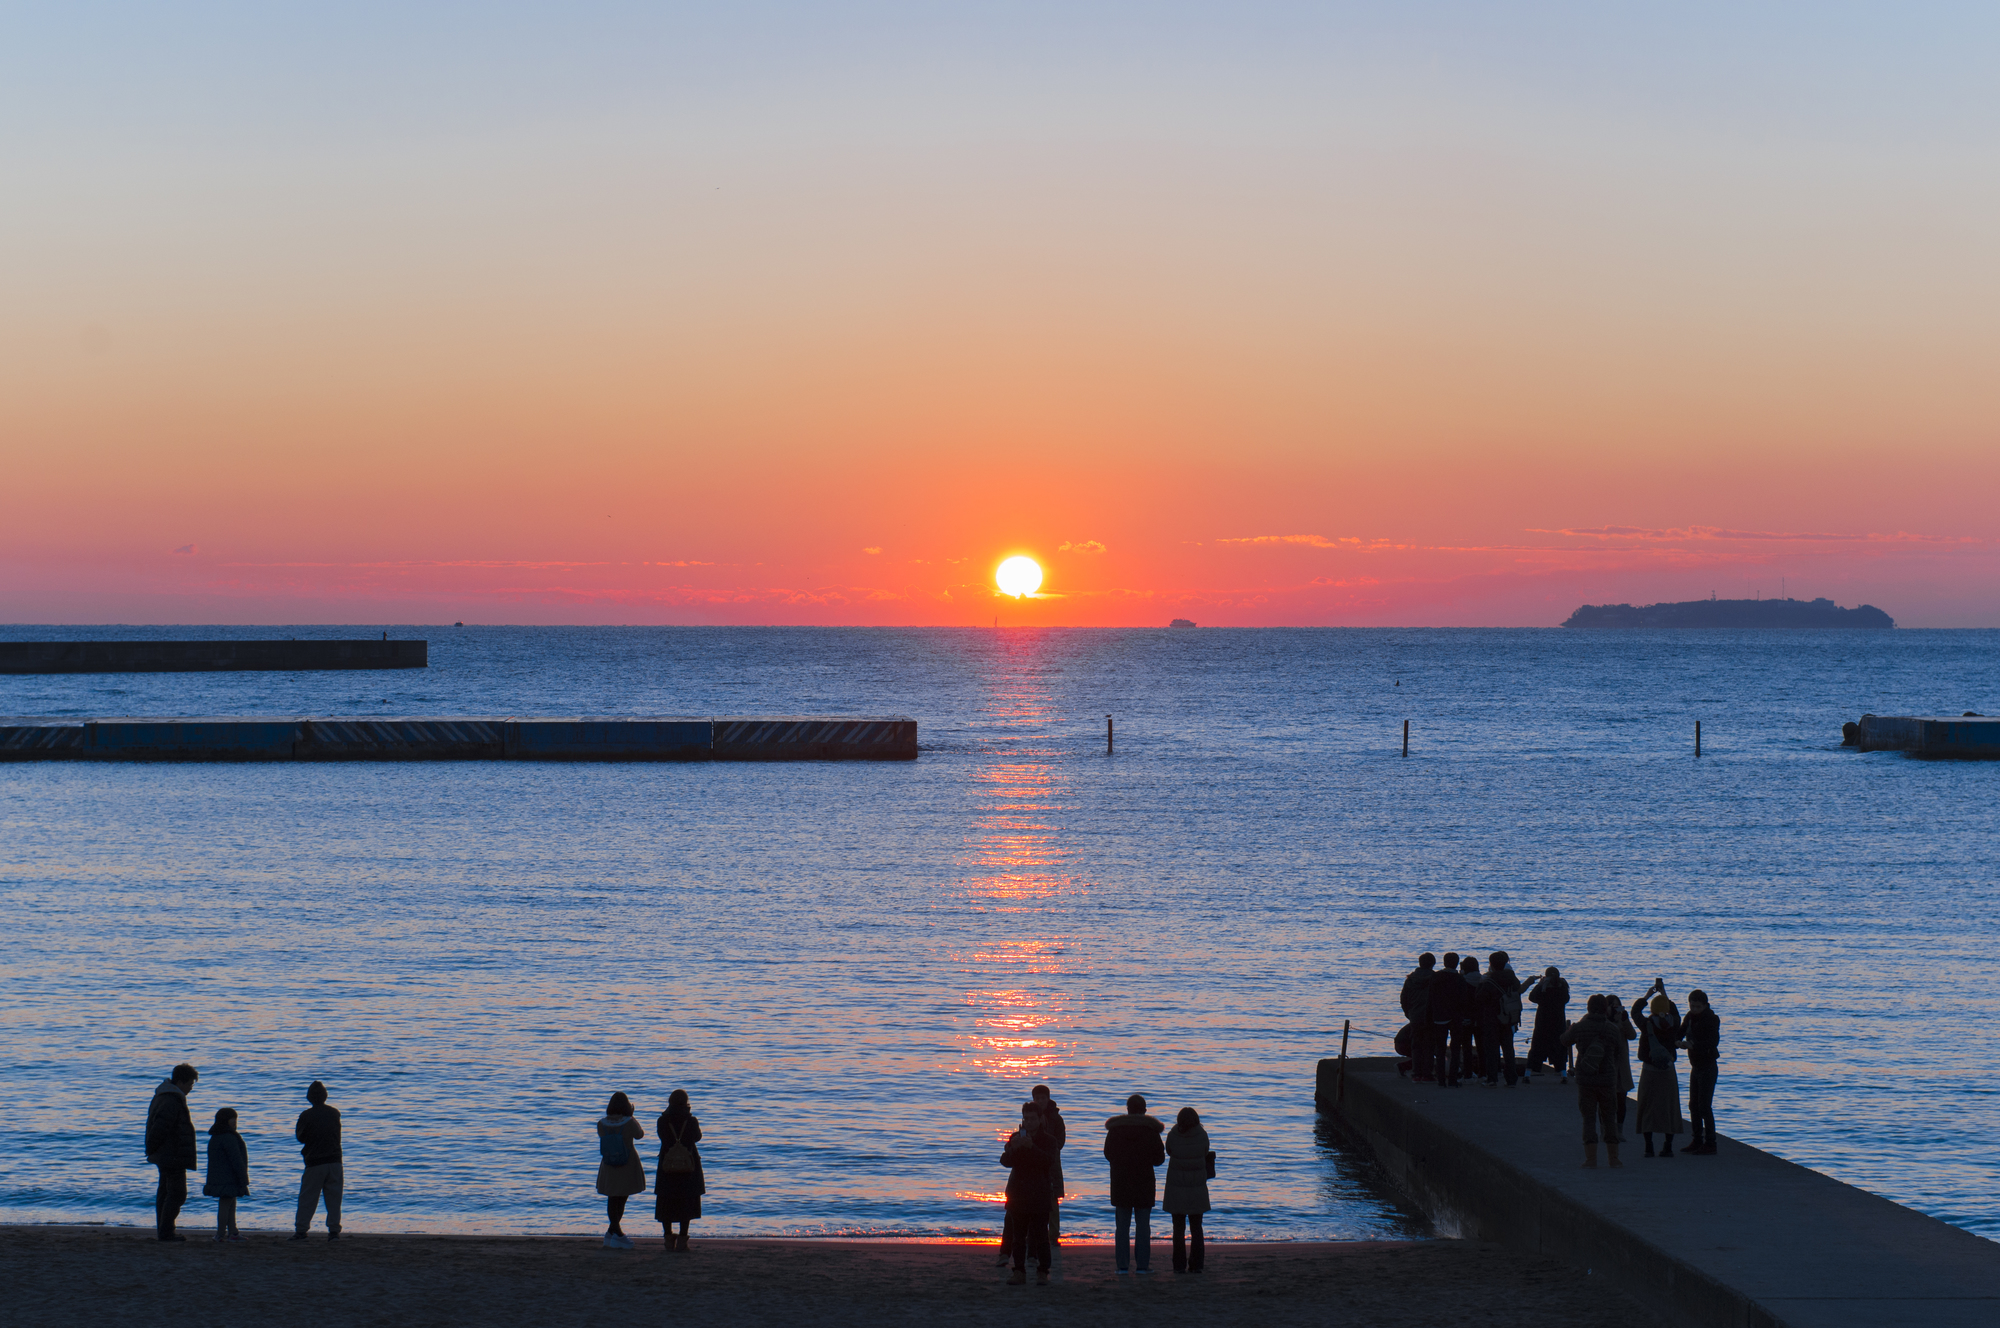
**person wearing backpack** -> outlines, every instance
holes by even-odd
[[[622,1232],[622,1218],[629,1196],[646,1190],[646,1178],[635,1143],[646,1136],[635,1118],[632,1105],[626,1094],[617,1091],[609,1099],[605,1116],[595,1125],[601,1154],[595,1191],[605,1196],[609,1224],[604,1240],[605,1248],[634,1249],[634,1243]]]
[[[706,1192],[704,1171],[697,1146],[703,1136],[698,1118],[691,1113],[689,1095],[679,1088],[670,1095],[668,1107],[656,1120],[656,1132],[661,1148],[655,1182],[655,1219],[661,1223],[668,1251],[689,1251],[689,1223],[701,1216],[701,1196]],[[676,1221],[681,1226],[677,1236],[671,1228]]]
[[[1579,1108],[1583,1116],[1584,1168],[1596,1168],[1600,1128],[1605,1140],[1610,1167],[1621,1167],[1616,1101],[1623,1095],[1618,1085],[1620,1057],[1624,1050],[1623,1031],[1607,1016],[1610,1007],[1604,995],[1592,995],[1587,1002],[1587,1013],[1561,1036],[1560,1045],[1574,1049],[1575,1061],[1572,1072],[1577,1085]]]

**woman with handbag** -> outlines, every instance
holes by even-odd
[[[656,1119],[656,1132],[661,1147],[655,1184],[656,1218],[662,1225],[668,1251],[689,1251],[689,1222],[701,1216],[701,1196],[706,1192],[705,1175],[696,1145],[703,1137],[698,1118],[692,1115],[687,1091],[676,1089],[670,1096],[668,1108]],[[671,1228],[674,1222],[680,1223],[678,1236]]]
[[[629,1196],[645,1191],[646,1178],[635,1143],[644,1137],[643,1129],[634,1118],[632,1105],[624,1093],[618,1091],[610,1097],[605,1117],[596,1124],[601,1156],[596,1188],[598,1193],[605,1196],[609,1225],[603,1242],[608,1249],[633,1249],[633,1242],[622,1232],[622,1218]]]
[[[1194,1107],[1183,1107],[1164,1141],[1168,1164],[1163,1189],[1162,1206],[1171,1217],[1173,1234],[1173,1263],[1175,1272],[1201,1273],[1204,1262],[1204,1241],[1201,1215],[1210,1209],[1207,1181],[1212,1167],[1209,1138]]]

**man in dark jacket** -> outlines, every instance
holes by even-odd
[[[1050,1265],[1047,1225],[1052,1193],[1051,1173],[1055,1152],[1040,1139],[1041,1115],[1033,1101],[1023,1104],[1021,1128],[1011,1135],[1001,1155],[1001,1164],[1012,1171],[1006,1186],[1006,1222],[1011,1231],[1011,1255],[1013,1268],[1009,1284],[1024,1284],[1026,1255],[1032,1253],[1038,1264],[1037,1283],[1047,1283]]]
[[[198,1169],[197,1137],[186,1098],[199,1077],[195,1067],[182,1062],[157,1088],[149,1106],[145,1132],[145,1154],[148,1162],[156,1166],[159,1173],[156,1197],[156,1232],[160,1241],[186,1241],[186,1237],[176,1234],[174,1225],[187,1197],[186,1173]]]
[[[1437,1083],[1448,1086],[1458,1086],[1458,1067],[1452,1057],[1449,1040],[1460,1019],[1469,1012],[1469,992],[1464,986],[1458,970],[1457,952],[1446,952],[1439,970],[1433,978],[1429,993],[1428,1012],[1436,1061],[1434,1072]]]
[[[1413,1053],[1413,1078],[1418,1081],[1433,1080],[1435,1057],[1432,1050],[1432,1033],[1429,1015],[1429,1000],[1436,959],[1432,953],[1426,951],[1417,958],[1417,966],[1403,981],[1400,1000],[1402,1011],[1410,1025],[1414,1042]]]
[[[1472,985],[1473,1031],[1478,1051],[1479,1073],[1489,1087],[1497,1086],[1501,1065],[1501,1046],[1506,1020],[1505,994],[1491,969],[1482,979],[1477,973],[1476,960],[1469,958],[1461,963]],[[1510,1087],[1513,1082],[1511,1062],[1508,1067]]]
[[[1156,1203],[1155,1168],[1167,1160],[1162,1140],[1166,1124],[1147,1114],[1144,1096],[1135,1094],[1128,1098],[1126,1114],[1107,1119],[1103,1152],[1110,1166],[1110,1198],[1116,1214],[1115,1264],[1117,1274],[1128,1272],[1128,1230],[1136,1216],[1136,1270],[1141,1274],[1150,1272],[1150,1213]]]
[[[1719,1016],[1712,1010],[1705,992],[1699,989],[1688,992],[1690,1011],[1683,1023],[1681,1045],[1688,1051],[1689,1069],[1688,1114],[1692,1124],[1693,1142],[1682,1152],[1686,1154],[1711,1155],[1716,1153],[1713,1100],[1718,1073],[1720,1026]]]
[[[329,1239],[339,1238],[344,1175],[341,1144],[341,1117],[338,1110],[327,1105],[328,1090],[317,1079],[309,1085],[306,1095],[311,1105],[298,1117],[294,1136],[302,1145],[303,1168],[292,1240],[305,1240],[323,1194],[325,1199]]]
[[[1609,1017],[1610,1006],[1603,995],[1590,996],[1585,1017],[1575,1022],[1560,1038],[1561,1045],[1575,1049],[1575,1062],[1572,1072],[1578,1087],[1578,1104],[1583,1117],[1584,1168],[1596,1168],[1599,1129],[1603,1134],[1612,1167],[1621,1167],[1616,1100],[1623,1096],[1618,1083],[1624,1033]]]

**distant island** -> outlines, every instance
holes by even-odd
[[[1804,602],[1790,598],[1771,600],[1711,599],[1636,607],[1626,604],[1581,606],[1561,625],[1568,628],[1804,628],[1891,629],[1896,624],[1883,610],[1867,605],[1845,610],[1826,597]]]
[[[1183,618],[1174,618],[1169,625],[1170,628],[1192,628],[1196,627],[1196,623],[1191,620]]]

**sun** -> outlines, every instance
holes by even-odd
[[[1019,555],[1006,558],[996,570],[996,584],[1002,593],[1017,597],[1033,595],[1042,584],[1043,574],[1039,565],[1030,557]]]

